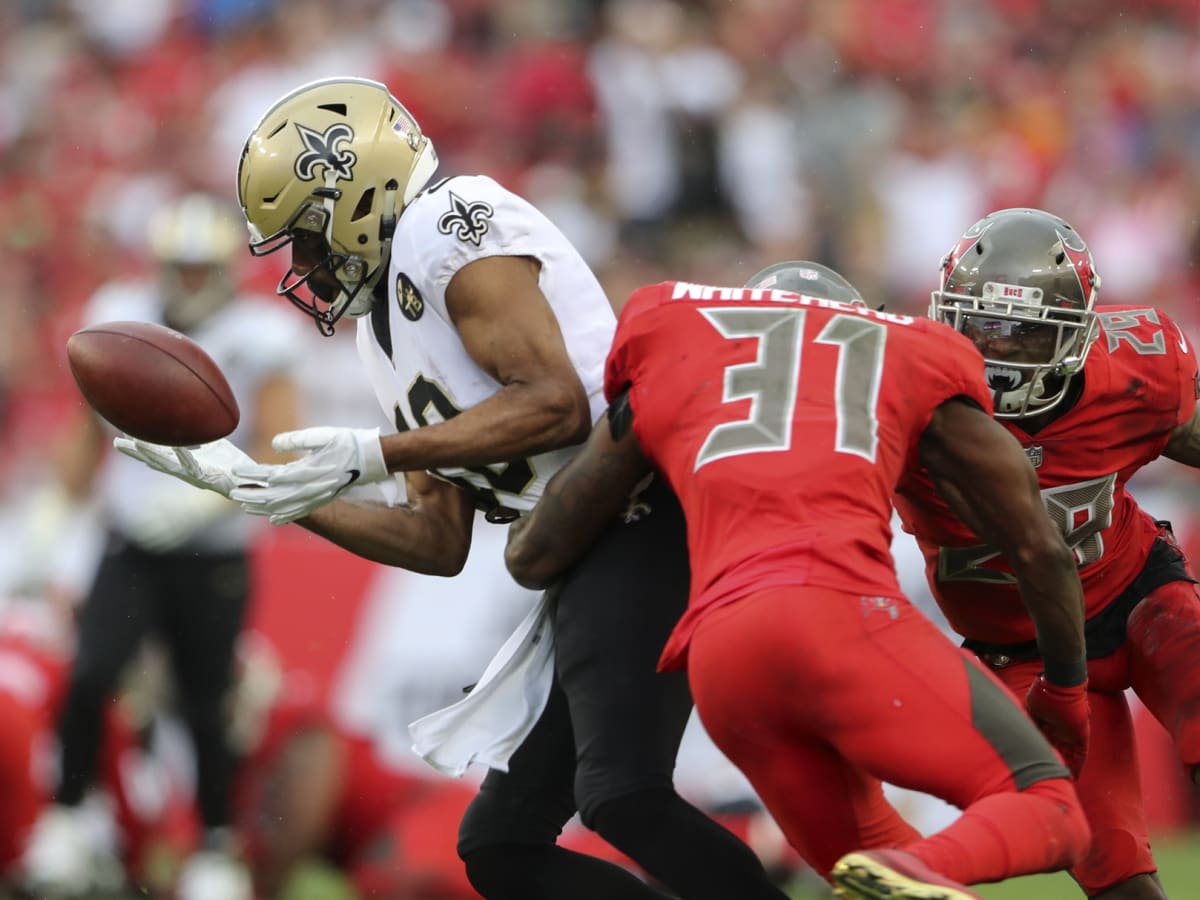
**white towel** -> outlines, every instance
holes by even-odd
[[[525,618],[497,652],[470,693],[455,704],[422,717],[408,725],[414,751],[440,773],[460,778],[473,762],[503,771],[508,771],[508,761],[538,720],[547,702],[553,678],[553,637],[547,595],[543,594]]]

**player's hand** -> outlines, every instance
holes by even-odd
[[[1063,757],[1074,777],[1078,778],[1087,754],[1090,735],[1090,709],[1087,696],[1087,682],[1071,687],[1056,685],[1046,680],[1045,675],[1040,675],[1032,684],[1027,694],[1026,705],[1030,716],[1048,740]]]
[[[160,445],[125,436],[118,436],[114,441],[114,447],[124,454],[143,463],[153,469],[173,476],[202,489],[213,491],[227,498],[239,484],[246,484],[237,479],[232,471],[235,466],[255,466],[255,461],[226,438],[190,449]]]
[[[237,511],[237,507],[216,492],[195,491],[169,481],[158,480],[159,487],[144,494],[136,511],[125,516],[120,526],[122,533],[139,548],[151,553],[165,553],[176,550],[204,528],[223,516]]]
[[[277,452],[305,452],[300,459],[282,465],[264,465],[254,464],[235,466],[234,473],[236,478],[262,486],[236,489],[231,495],[250,514],[268,516],[273,524],[283,524],[304,517],[317,508],[331,501],[353,484],[383,481],[389,477],[381,446],[379,429],[360,429],[329,427],[316,427],[277,434],[272,445]]]

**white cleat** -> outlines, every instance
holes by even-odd
[[[183,867],[176,890],[176,900],[253,900],[252,880],[248,869],[241,861],[227,853],[211,850],[201,850],[191,855]]]
[[[21,881],[25,888],[36,897],[54,898],[75,896],[85,893],[94,886],[96,857],[89,826],[83,809],[56,805],[46,805],[33,828],[20,862]]]

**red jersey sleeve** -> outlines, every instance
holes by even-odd
[[[1178,393],[1176,425],[1188,422],[1193,414],[1200,394],[1200,372],[1197,361],[1195,348],[1179,326],[1168,314],[1159,311],[1164,323],[1164,330],[1169,337],[1169,344],[1174,359],[1176,377],[1173,386]]]

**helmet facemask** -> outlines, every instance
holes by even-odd
[[[1063,400],[1071,377],[1081,370],[1097,333],[1097,320],[1091,311],[1041,305],[1041,289],[987,282],[984,286],[982,298],[948,292],[936,292],[931,316],[944,322],[972,340],[983,351],[988,388],[992,391],[997,416],[1019,418],[1049,411]],[[1022,292],[1029,302],[1014,300],[1012,294]]]
[[[1015,209],[993,213],[971,227],[942,262],[941,289],[933,291],[929,315],[969,337],[984,356],[987,382],[992,393],[997,418],[1033,417],[1051,410],[1065,400],[1072,378],[1082,370],[1099,330],[1094,307],[1099,280],[1086,245],[1066,222],[1041,210]]]
[[[283,230],[267,237],[257,236],[251,225],[250,253],[255,256],[265,256],[291,246],[294,266],[283,273],[276,288],[276,294],[285,297],[314,320],[322,334],[331,335],[338,320],[345,314],[357,319],[371,310],[373,291],[387,265],[391,249],[385,246],[379,264],[368,274],[368,262],[360,256],[335,252],[332,242],[333,205],[337,199],[314,197],[312,201],[304,204]],[[299,274],[294,269],[301,258],[312,262],[305,272]],[[311,248],[300,254],[296,253],[298,244]]]

